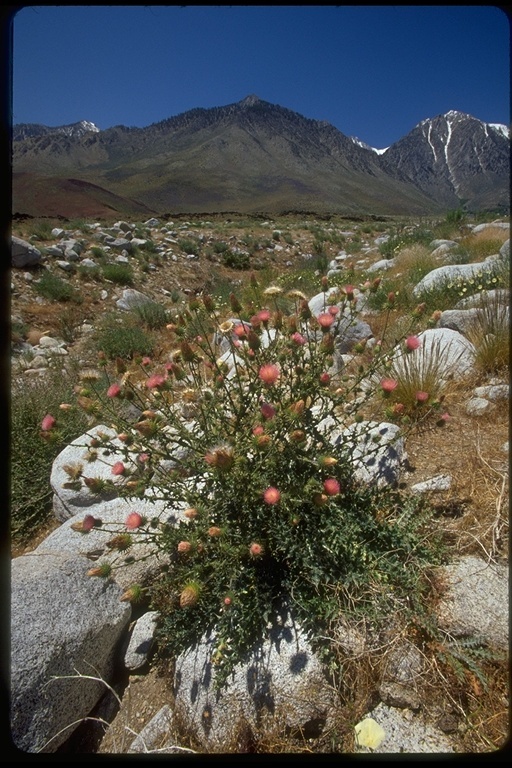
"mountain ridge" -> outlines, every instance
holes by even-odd
[[[509,142],[506,125],[485,123],[455,110],[420,122],[411,132],[384,150],[376,150],[354,137],[349,137],[325,121],[311,119],[251,94],[240,101],[223,107],[193,109],[142,128],[119,126],[101,130],[89,121],[53,128],[31,124],[13,127],[13,204],[16,210],[25,203],[17,182],[19,172],[39,176],[81,179],[121,198],[127,197],[147,208],[180,212],[235,210],[317,209],[321,212],[429,213],[460,205],[506,208],[508,204],[509,170]]]

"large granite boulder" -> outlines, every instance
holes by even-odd
[[[225,751],[228,745],[236,750],[237,742],[251,733],[257,740],[276,727],[286,727],[316,736],[320,733],[328,718],[334,705],[334,691],[327,681],[321,665],[300,628],[287,615],[280,625],[275,623],[264,642],[255,648],[244,663],[240,663],[229,678],[225,688],[215,689],[216,672],[212,659],[214,636],[204,637],[200,643],[180,656],[176,661],[175,682],[175,714],[205,749],[214,752]]]
[[[12,739],[19,749],[26,752],[53,752],[68,739],[82,718],[86,718],[106,691],[104,681],[108,683],[112,676],[118,643],[130,620],[131,608],[129,603],[120,601],[121,589],[111,581],[88,577],[87,572],[91,564],[86,558],[64,553],[32,554],[13,559],[11,575],[11,683],[10,698]]]

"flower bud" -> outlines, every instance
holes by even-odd
[[[138,603],[142,598],[143,594],[143,590],[141,586],[137,584],[134,584],[127,589],[120,598],[120,601]]]
[[[198,602],[200,591],[199,585],[195,582],[191,582],[185,586],[180,595],[180,607],[185,608],[194,606]]]
[[[111,549],[115,549],[119,551],[124,551],[130,548],[133,542],[131,536],[127,533],[123,533],[125,534],[120,534],[114,537],[106,543],[106,546]]]
[[[104,578],[109,577],[112,571],[112,566],[108,563],[103,563],[88,570],[87,573],[88,576],[95,576]]]

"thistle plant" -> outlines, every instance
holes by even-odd
[[[121,550],[127,548],[130,531],[146,535],[169,556],[169,569],[151,590],[152,607],[160,612],[160,640],[175,655],[213,631],[218,683],[225,681],[231,669],[263,634],[274,613],[286,605],[314,638],[322,636],[343,609],[388,616],[390,607],[418,587],[420,569],[433,558],[423,526],[425,516],[415,498],[405,500],[395,488],[382,488],[356,480],[352,455],[354,447],[345,430],[356,421],[364,429],[364,404],[383,394],[380,387],[363,386],[380,370],[387,355],[379,344],[354,374],[346,375],[335,366],[335,336],[341,321],[355,315],[356,287],[329,289],[325,277],[322,282],[323,305],[315,317],[306,296],[297,290],[287,291],[288,313],[283,312],[283,290],[275,284],[262,291],[253,280],[254,295],[264,299],[265,307],[230,296],[231,317],[225,318],[209,295],[194,299],[167,326],[171,349],[166,362],[154,363],[149,357],[117,362],[114,376],[104,355],[102,372],[86,374],[77,389],[78,400],[93,422],[111,426],[94,443],[95,460],[111,465],[110,477],[93,478],[94,461],[75,480],[134,499],[131,523],[128,519],[113,544]],[[176,512],[176,524],[145,518],[136,512],[138,499],[149,498]],[[111,568],[99,561],[91,576],[110,576]],[[95,527],[90,520],[81,527],[81,535]],[[370,283],[357,290],[376,290]],[[47,418],[47,431],[57,426]]]

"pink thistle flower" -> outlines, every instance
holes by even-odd
[[[188,553],[191,549],[192,544],[188,541],[180,541],[177,546],[177,548],[178,552],[183,553]]]
[[[138,461],[141,463],[145,463],[150,460],[150,455],[147,453],[142,453],[138,455]]]
[[[329,496],[334,496],[339,494],[341,489],[340,484],[335,478],[327,478],[324,482],[323,486],[325,493]]]
[[[298,332],[296,332],[292,334],[291,338],[293,342],[299,346],[306,344],[306,340],[304,336],[303,336]]]
[[[112,474],[117,476],[122,475],[125,473],[125,468],[124,464],[120,461],[118,461],[112,466],[111,471]]]
[[[426,402],[429,398],[429,394],[426,392],[422,391],[418,391],[415,396],[417,401],[420,403],[422,403]]]
[[[233,333],[240,339],[244,339],[247,337],[248,329],[243,323],[238,323],[240,324],[235,325],[233,329]]]
[[[334,316],[328,312],[326,313],[322,313],[317,316],[317,321],[323,330],[328,330],[334,322]]]
[[[264,501],[268,504],[271,505],[277,504],[280,501],[281,495],[280,491],[276,488],[271,486],[266,489],[263,494]]]
[[[274,364],[266,364],[261,367],[258,374],[259,378],[268,386],[272,386],[276,383],[280,376],[280,370],[278,366]]]
[[[121,388],[119,384],[115,383],[114,383],[108,388],[107,392],[107,396],[111,398],[113,398],[118,397],[121,393]]]
[[[43,419],[41,423],[41,429],[44,431],[49,431],[54,427],[56,423],[56,419],[50,414],[47,414]]]
[[[252,432],[254,436],[259,436],[263,434],[264,433],[264,429],[262,425],[257,425],[253,428]]]
[[[407,351],[413,351],[417,349],[421,346],[421,340],[416,336],[412,335],[412,336],[407,337],[405,343]]]
[[[223,601],[225,606],[230,606],[232,602],[232,601],[231,597],[227,596],[226,596]]]
[[[385,394],[389,394],[399,386],[397,381],[391,378],[383,378],[380,383],[381,387]]]
[[[276,410],[271,404],[264,402],[261,406],[261,414],[266,420],[270,420],[274,418],[276,414]]]
[[[396,403],[393,407],[392,411],[394,416],[395,415],[401,415],[404,413],[405,409],[405,405],[402,403]]]
[[[330,385],[329,384],[331,380],[330,375],[326,372],[324,372],[320,374],[319,379],[320,383],[324,386]]]
[[[349,284],[343,287],[345,288],[343,289],[349,300],[353,298],[354,292],[354,286]]]
[[[336,305],[332,305],[328,307],[328,313],[333,317],[334,317],[338,314],[340,310],[338,306]]]
[[[271,312],[267,309],[261,309],[256,315],[256,316],[261,323],[265,324],[269,321],[271,316]]]
[[[444,426],[451,420],[451,416],[447,413],[446,412],[442,414],[437,422],[438,427],[439,426]]]
[[[163,386],[166,380],[166,376],[159,374],[154,374],[146,380],[146,387],[150,389],[154,389]]]
[[[249,546],[249,551],[252,557],[258,557],[262,555],[264,550],[262,545],[258,543],[254,542]]]
[[[144,519],[139,513],[135,512],[130,512],[125,521],[126,528],[130,530],[134,530],[140,527],[144,523]]]
[[[141,361],[141,365],[146,366],[150,365],[151,363],[151,358],[147,356],[144,356]]]
[[[222,534],[222,530],[219,527],[213,526],[208,529],[208,535],[213,538],[218,537]]]
[[[96,523],[96,519],[91,515],[86,515],[83,520],[82,523],[82,531],[87,532],[91,530],[95,527]]]

